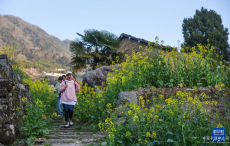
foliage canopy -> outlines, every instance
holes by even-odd
[[[228,53],[229,44],[228,43],[228,33],[229,35],[228,28],[223,27],[221,16],[218,14],[213,10],[208,10],[202,7],[200,11],[196,9],[196,12],[193,18],[185,18],[182,25],[183,29],[184,41],[185,39],[184,45],[189,47],[190,48],[197,45],[198,44],[207,45],[207,39],[209,39],[209,41],[210,45],[214,46],[217,48],[215,53],[219,55],[223,55],[223,59],[225,60],[229,60]]]
[[[91,60],[93,60],[93,68],[94,70],[98,63],[105,65],[111,64],[116,58],[116,56],[122,56],[122,54],[116,51],[119,46],[120,42],[120,41],[116,35],[110,32],[106,31],[100,31],[93,29],[88,29],[90,30],[85,30],[83,35],[79,33],[77,33],[81,38],[82,39],[77,39],[70,44],[70,48],[73,53],[72,59],[73,69],[76,70],[80,69],[85,67],[87,63]]]

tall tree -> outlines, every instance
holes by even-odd
[[[230,60],[230,58],[228,55],[228,50],[229,46],[228,41],[228,33],[229,35],[228,28],[223,27],[221,16],[218,14],[213,10],[208,10],[202,7],[200,11],[196,9],[196,12],[193,18],[185,18],[182,25],[183,29],[184,41],[185,41],[183,45],[190,47],[197,46],[195,45],[200,44],[207,45],[207,39],[209,39],[210,46],[211,45],[212,45],[216,47],[216,53],[219,55],[223,55],[223,59],[226,60]]]
[[[118,37],[112,33],[107,31],[100,31],[92,29],[88,29],[90,30],[85,30],[83,35],[78,33],[77,33],[81,38],[82,39],[77,39],[70,44],[70,48],[73,53],[72,60],[73,69],[76,70],[86,67],[86,64],[93,60],[93,64],[92,65],[94,70],[98,63],[109,65],[107,64],[111,64],[112,61],[116,59],[116,56],[122,56],[122,54],[117,52],[117,48],[119,47],[120,43],[120,41]]]

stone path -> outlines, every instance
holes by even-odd
[[[50,132],[50,134],[46,136],[46,138],[35,139],[35,146],[81,146],[90,145],[94,146],[101,145],[105,146],[107,143],[103,141],[103,138],[107,136],[101,131],[95,132],[88,132],[86,131],[90,131],[89,126],[86,126],[82,125],[79,123],[74,122],[74,125],[68,128],[64,128],[64,118],[62,117],[57,117],[52,121],[53,123],[51,130],[49,130]],[[24,142],[19,142],[18,145],[22,146]],[[86,132],[81,132],[84,131]]]

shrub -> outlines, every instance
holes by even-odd
[[[97,124],[100,121],[104,121],[106,116],[108,116],[108,112],[106,110],[106,105],[109,103],[113,102],[115,99],[111,99],[106,96],[106,91],[104,90],[100,90],[97,86],[96,89],[89,87],[86,85],[82,87],[79,93],[77,93],[77,99],[79,104],[75,109],[74,115],[77,119],[84,123],[93,123]]]
[[[219,118],[218,111],[214,117],[213,113],[207,111],[204,107],[208,105],[213,107],[218,102],[207,100],[207,96],[203,92],[201,95],[202,99],[200,100],[198,96],[193,97],[188,93],[179,91],[176,97],[165,99],[163,95],[160,95],[158,98],[154,97],[152,101],[147,101],[152,103],[152,106],[150,108],[146,108],[145,101],[141,96],[139,101],[140,105],[136,104],[126,105],[126,110],[122,110],[118,107],[104,122],[97,124],[102,130],[106,130],[107,134],[108,134],[107,141],[109,145],[176,145],[200,145],[203,141],[203,137],[211,136],[211,132],[212,128],[216,128],[224,127],[226,130],[226,135],[229,135],[230,126],[228,122],[225,118]],[[124,112],[126,116],[125,118],[127,123],[123,125],[119,123],[117,117],[118,112]]]
[[[230,69],[224,65],[224,61],[217,62],[212,59],[213,53],[215,49],[209,45],[205,46],[200,45],[192,48],[193,52],[189,53],[179,53],[175,51],[168,52],[158,51],[154,50],[154,48],[150,43],[150,47],[146,47],[144,51],[135,53],[134,51],[132,54],[132,59],[126,55],[126,61],[120,64],[121,69],[117,70],[114,72],[108,74],[107,83],[108,84],[107,89],[108,91],[107,96],[112,97],[117,97],[120,91],[129,91],[137,88],[144,87],[149,87],[153,86],[158,87],[177,87],[181,86],[186,87],[213,87],[218,84],[222,84],[224,83],[226,87],[230,87],[229,77],[230,75]],[[139,48],[142,49],[142,47]]]
[[[49,133],[48,127],[48,123],[52,120],[48,118],[50,117],[57,116],[56,112],[57,108],[56,96],[53,92],[53,88],[49,87],[49,83],[47,80],[41,81],[37,80],[32,82],[31,78],[27,78],[23,80],[23,81],[29,85],[32,97],[32,103],[29,103],[24,97],[22,100],[26,105],[26,115],[23,116],[23,125],[21,128],[23,135],[27,137],[27,143],[31,145],[32,143],[33,145],[33,139],[37,137],[42,137],[47,134]]]

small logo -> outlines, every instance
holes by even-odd
[[[222,142],[226,140],[226,135],[225,128],[213,128],[212,131],[212,141],[217,142]]]

